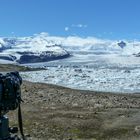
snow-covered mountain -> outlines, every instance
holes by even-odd
[[[70,54],[64,49],[60,46],[56,44],[53,42],[46,40],[46,36],[41,34],[41,35],[31,37],[7,38],[0,38],[0,59],[3,60],[12,61],[20,63],[30,63],[41,62],[45,62],[58,59],[66,58],[70,56]]]
[[[34,82],[43,82],[80,89],[84,89],[102,91],[127,92],[132,93],[136,92],[140,92],[140,87],[139,89],[140,81],[140,41],[116,40],[112,40],[100,39],[92,37],[83,38],[74,36],[65,37],[61,37],[51,36],[45,33],[35,35],[28,37],[21,37],[5,38],[7,37],[0,38],[0,63],[5,63],[10,62],[15,63],[21,63],[33,67],[45,67],[48,69],[43,71],[33,72],[27,72],[21,73],[25,80],[30,80]],[[48,62],[46,63],[35,63],[37,62]],[[55,61],[49,61],[51,60],[57,60]],[[61,59],[66,58],[68,59]]]
[[[97,54],[111,54],[128,55],[132,55],[139,56],[140,50],[140,41],[130,41],[124,40],[123,42],[115,40],[107,40],[99,39],[92,37],[83,38],[74,36],[64,37],[49,36],[47,33],[40,33],[42,34],[38,34],[28,37],[13,37],[5,38],[7,37],[0,38],[0,60],[7,60],[10,62],[27,63],[44,62],[52,60],[60,59],[69,57],[70,56],[69,52],[87,52]]]

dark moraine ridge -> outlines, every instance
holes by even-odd
[[[70,54],[68,53],[61,55],[57,55],[50,51],[45,51],[47,52],[42,52],[42,53],[38,55],[31,53],[27,52],[29,53],[22,53],[22,55],[19,60],[16,61],[21,64],[27,63],[31,63],[46,62],[55,60],[62,59],[70,57]]]

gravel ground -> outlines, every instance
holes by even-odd
[[[102,93],[91,91],[75,90],[54,85],[38,83],[34,83],[26,81],[23,81],[22,88],[22,97],[25,103],[22,103],[22,107],[24,127],[24,132],[28,135],[28,139],[35,140],[139,140],[140,138],[140,94],[124,94],[106,93]],[[8,115],[10,119],[10,126],[14,126],[17,125],[17,111],[9,111]],[[13,65],[1,65],[0,71],[13,71]],[[19,70],[18,66],[14,69]],[[24,68],[20,68],[21,72]]]
[[[25,133],[30,135],[30,139],[49,140],[112,140],[136,140],[140,139],[140,103],[140,94],[121,94],[105,93],[101,93],[89,91],[75,90],[58,86],[46,84],[38,83],[32,83],[24,80],[22,87],[22,94],[24,102],[22,105],[24,123],[24,127]],[[11,125],[18,124],[13,121],[17,119],[16,118],[15,113],[11,112],[10,114],[11,120]]]

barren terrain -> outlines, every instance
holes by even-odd
[[[22,104],[23,117],[24,125],[24,132],[28,135],[29,139],[50,140],[48,139],[59,140],[140,140],[140,94],[126,94],[104,93],[100,93],[91,91],[75,90],[54,85],[38,83],[32,83],[25,80],[22,85],[22,97],[24,101]],[[16,111],[8,113],[10,120],[10,125],[17,125],[17,115]],[[6,69],[10,69],[9,65]]]

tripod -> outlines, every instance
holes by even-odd
[[[19,103],[18,110],[18,117],[19,127],[22,138],[23,139],[19,138],[16,134],[18,133],[18,127],[9,127],[9,118],[4,115],[8,112],[0,112],[0,140],[25,140],[25,137],[23,131],[22,117],[20,104]]]
[[[18,132],[18,128],[16,127],[11,127],[13,128],[9,127],[9,121],[8,117],[7,117],[3,115],[1,116],[0,117],[0,140],[21,140],[17,135],[13,135],[16,134]]]

